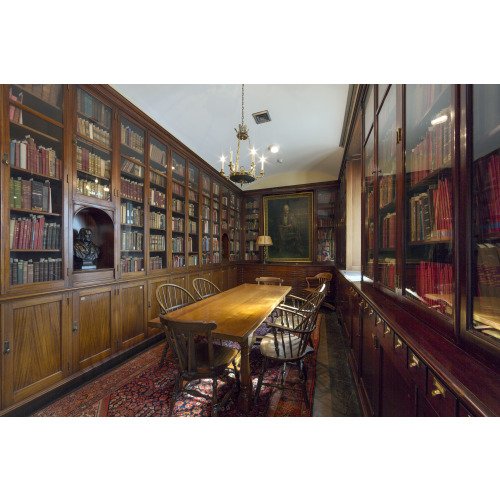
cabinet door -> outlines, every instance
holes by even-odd
[[[70,373],[70,334],[68,298],[64,293],[51,296],[43,296],[35,298],[10,302],[2,305],[3,328],[2,326],[3,407],[7,407],[20,401],[60,381]]]
[[[212,280],[215,285],[222,291],[224,290],[223,283],[222,269],[219,268],[212,271]]]
[[[115,320],[115,287],[107,286],[73,293],[73,372],[78,371],[109,356],[116,350]]]
[[[145,339],[146,333],[147,293],[146,286],[146,282],[136,282],[120,285],[118,298],[119,302],[118,306],[120,326],[119,349],[125,349]]]
[[[356,378],[359,377],[360,356],[361,348],[361,336],[360,313],[360,305],[359,301],[360,299],[358,295],[355,295],[351,302],[351,310],[346,312],[348,316],[349,314],[351,319],[352,335],[352,339],[351,358],[354,364],[354,375]]]
[[[237,267],[230,267],[228,270],[228,288],[232,288],[236,286],[237,286]]]

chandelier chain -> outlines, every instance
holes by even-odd
[[[242,128],[244,124],[244,84],[242,84]]]

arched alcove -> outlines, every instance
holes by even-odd
[[[227,233],[223,233],[222,236],[222,260],[228,260],[229,258],[229,237]]]
[[[114,269],[114,229],[112,217],[107,212],[95,207],[84,207],[75,212],[73,219],[73,244],[78,238],[80,229],[85,228],[91,229],[93,234],[92,239],[93,243],[99,248],[99,256],[95,262],[97,269]],[[81,261],[73,256],[74,262],[74,271],[81,269]]]

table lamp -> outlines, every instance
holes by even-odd
[[[270,236],[266,235],[259,235],[257,239],[256,244],[264,247],[264,262],[262,263],[266,264],[266,261],[267,247],[273,245],[272,239]]]

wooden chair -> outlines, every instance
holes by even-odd
[[[260,277],[255,279],[258,285],[270,285],[281,286],[282,282],[284,281],[280,278],[276,277]]]
[[[187,305],[196,302],[196,299],[187,290],[180,286],[173,284],[163,284],[156,289],[156,297],[160,307],[161,314],[165,314],[174,311]],[[167,341],[162,355],[159,366],[161,368],[166,357],[169,348],[169,344]]]
[[[302,393],[308,410],[311,406],[306,391],[307,373],[304,361],[305,356],[313,352],[311,334],[315,330],[318,313],[325,294],[318,292],[313,294],[302,312],[284,309],[279,306],[277,309],[281,315],[272,322],[266,322],[270,332],[261,340],[260,349],[261,354],[264,358],[261,371],[259,375],[254,401],[257,402],[262,385],[269,385],[283,390],[287,364],[294,364],[298,366]],[[283,364],[280,380],[279,384],[269,383],[263,383],[263,378],[270,361],[278,362]]]
[[[203,278],[195,278],[193,281],[193,286],[195,290],[197,297],[201,300],[217,294],[221,292],[221,291],[215,284],[208,280]]]
[[[307,308],[309,301],[313,298],[316,293],[321,293],[326,296],[328,290],[326,283],[322,283],[305,297],[300,297],[292,294],[288,294],[284,302],[279,305],[284,308],[288,308],[291,310],[299,311],[303,308]]]
[[[330,285],[333,275],[330,273],[324,272],[326,273],[320,273],[312,277],[306,277],[307,287],[305,290],[310,293],[312,293],[318,285],[325,283],[327,284],[326,296],[328,294]],[[323,305],[331,309],[331,310],[335,311],[335,307],[331,304],[330,304],[325,301]]]
[[[172,416],[173,411],[176,400],[185,392],[193,396],[206,398],[212,402],[211,416],[217,416],[218,409],[224,405],[235,390],[239,391],[240,384],[238,371],[235,367],[234,361],[239,352],[237,349],[215,344],[211,333],[218,325],[214,322],[193,321],[193,322],[174,320],[161,315],[160,317],[168,343],[175,354],[176,363],[178,370],[175,379],[175,386],[169,409],[169,416]],[[228,373],[231,364],[235,379],[235,383],[221,401],[217,404],[217,380]],[[191,387],[191,383],[203,379],[212,379],[212,396],[207,396]],[[196,337],[200,335],[206,336],[206,342],[196,342]]]

